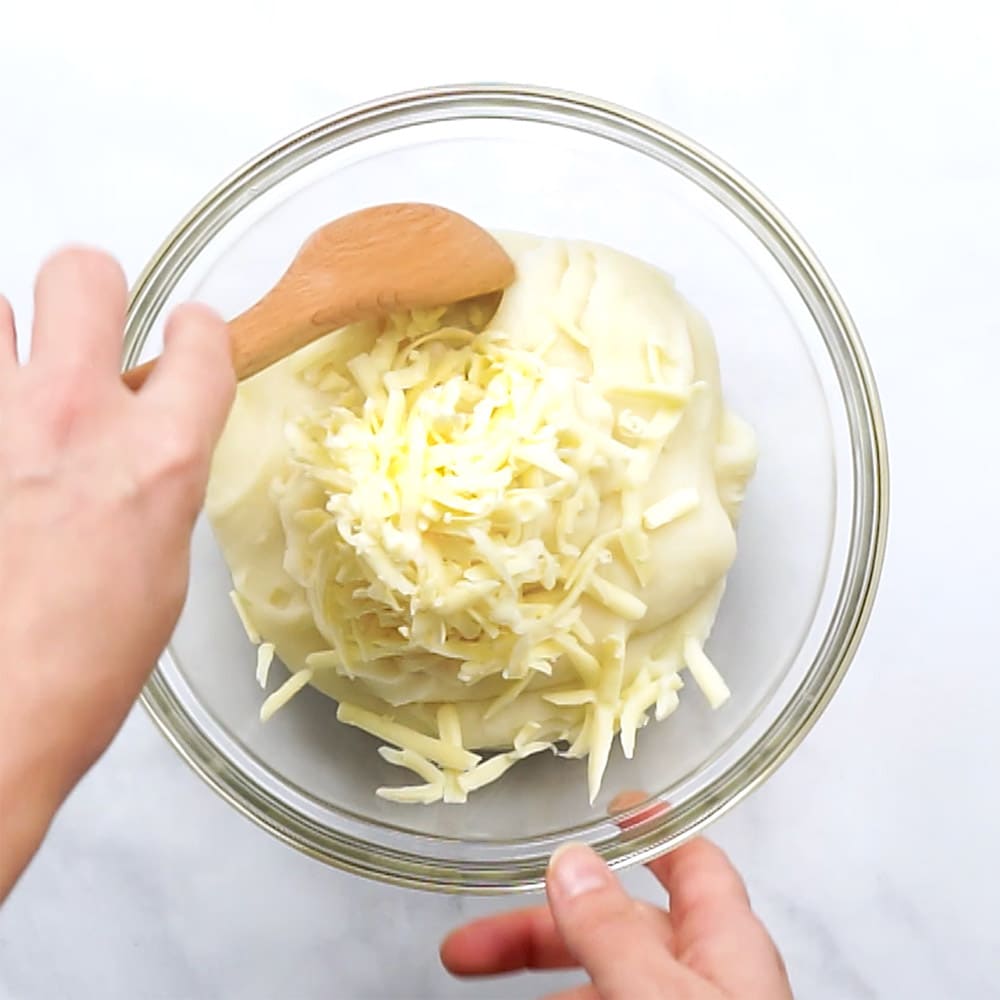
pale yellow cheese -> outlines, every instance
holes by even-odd
[[[480,307],[458,306],[360,324],[329,336],[244,383],[215,459],[207,509],[234,577],[234,602],[249,635],[270,644],[294,675],[264,703],[269,715],[308,682],[341,702],[337,717],[386,741],[385,759],[416,774],[425,784],[378,793],[396,802],[459,802],[540,748],[589,757],[590,798],[596,796],[616,732],[630,757],[638,728],[675,710],[685,666],[714,706],[729,694],[703,649],[735,551],[734,523],[756,458],[752,432],[723,407],[717,362],[709,329],[661,272],[622,254],[593,244],[502,235],[517,266],[517,279],[486,326]],[[271,653],[261,650],[258,672],[265,677]],[[504,751],[484,760],[476,751]]]

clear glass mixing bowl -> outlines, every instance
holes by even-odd
[[[887,468],[883,427],[873,379],[847,310],[818,261],[776,209],[731,168],[683,136],[650,119],[592,99],[542,89],[483,85],[439,88],[386,98],[322,120],[258,156],[209,194],[164,243],[136,285],[129,318],[126,365],[160,353],[162,320],[172,305],[194,296],[233,316],[272,285],[307,235],[321,223],[368,204],[396,201],[441,202],[488,227],[600,241],[654,263],[675,276],[680,290],[708,317],[717,339],[728,401],[759,433],[760,463],[742,514],[739,554],[708,650],[733,689],[730,702],[714,713],[690,685],[675,716],[642,730],[633,762],[614,752],[599,801],[588,806],[584,763],[537,755],[462,805],[400,806],[375,798],[374,788],[399,781],[366,734],[335,722],[335,704],[309,689],[267,724],[261,724],[253,653],[230,603],[228,572],[205,522],[196,530],[190,596],[180,625],[143,695],[143,702],[166,736],[199,774],[232,804],[279,838],[328,863],[386,881],[448,891],[503,892],[540,887],[551,850],[569,839],[588,841],[616,867],[645,860],[697,833],[765,779],[797,746],[829,701],[850,663],[872,606],[887,532]],[[648,808],[626,831],[606,816],[614,795],[635,787],[671,804],[670,812]]]

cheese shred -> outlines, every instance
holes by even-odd
[[[260,711],[260,721],[268,721],[277,711],[283,707],[312,680],[312,670],[307,668],[292,674],[281,687],[267,698],[262,705]]]
[[[257,648],[257,658],[256,679],[259,685],[262,689],[267,687],[269,672],[274,658],[275,650],[275,646],[271,643],[264,642]]]
[[[718,708],[730,698],[730,691],[723,678],[714,665],[704,652],[702,645],[695,637],[688,637],[684,644],[684,655],[687,666],[712,708]]]

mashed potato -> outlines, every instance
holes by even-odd
[[[525,757],[546,749],[589,759],[589,791],[596,797],[615,734],[631,757],[638,728],[677,709],[685,669],[715,707],[729,697],[725,683],[703,651],[736,550],[734,525],[756,454],[752,432],[724,408],[711,332],[663,273],[626,255],[589,243],[509,235],[500,237],[517,265],[517,279],[490,320],[475,303],[354,325],[330,335],[243,384],[216,457],[206,507],[234,579],[234,601],[259,649],[258,676],[265,685],[273,652],[292,674],[262,706],[264,719],[308,683],[338,701],[338,718],[383,740],[382,757],[418,775],[419,783],[377,791],[399,802],[459,802]]]

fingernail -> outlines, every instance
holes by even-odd
[[[594,851],[584,844],[571,843],[562,846],[555,851],[549,863],[549,878],[560,895],[567,900],[604,887],[613,877],[610,871],[603,861]]]
[[[613,816],[618,813],[629,811],[635,807],[644,803],[649,799],[649,795],[639,790],[626,790],[615,795],[608,805],[608,813]]]

